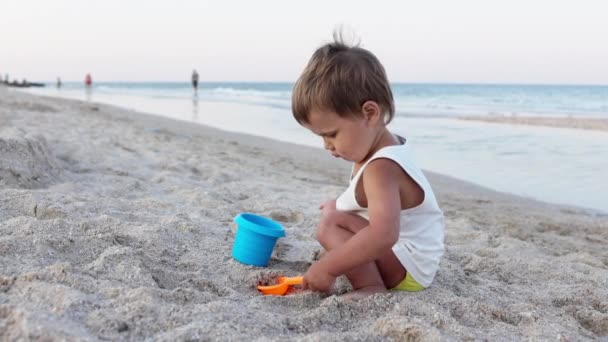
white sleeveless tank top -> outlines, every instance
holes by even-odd
[[[358,215],[369,221],[368,209],[360,206],[356,199],[355,192],[356,187],[367,165],[375,159],[384,158],[392,160],[398,164],[424,191],[424,200],[420,205],[401,211],[399,241],[391,248],[404,267],[417,282],[426,288],[431,284],[438,269],[440,259],[444,252],[444,233],[445,223],[443,214],[439,207],[431,187],[422,170],[415,165],[410,151],[409,144],[405,144],[405,139],[398,137],[403,144],[384,147],[375,153],[358,171],[351,179],[349,186],[336,200],[336,208],[341,211],[347,211]]]

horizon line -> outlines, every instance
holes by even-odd
[[[465,85],[510,86],[590,86],[607,87],[608,83],[554,83],[532,82],[527,83],[523,82],[473,82],[451,81],[394,81],[389,84],[412,85]],[[268,81],[242,80],[238,81],[206,80],[199,80],[199,86],[206,84],[218,84],[222,83],[227,84],[259,84],[263,83],[270,84],[294,84],[296,81]],[[161,83],[190,84],[190,79],[184,80],[108,80],[94,81],[93,84],[116,83]],[[84,80],[61,80],[63,84],[70,83],[84,83]],[[49,84],[55,84],[56,80],[51,81],[40,81],[40,83]],[[27,81],[31,83],[36,81]]]

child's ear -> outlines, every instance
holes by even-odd
[[[376,123],[381,117],[381,110],[377,102],[373,101],[369,100],[371,101],[367,101],[362,104],[362,112],[366,120],[372,123]]]

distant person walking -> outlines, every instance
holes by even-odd
[[[193,70],[191,79],[192,83],[192,86],[194,91],[197,92],[198,88],[199,75],[197,71],[195,70]]]
[[[91,87],[92,85],[92,78],[90,74],[88,72],[85,77],[85,83],[86,87]]]
[[[60,78],[61,77],[57,77],[56,85],[57,89],[61,88],[62,84],[62,82]]]

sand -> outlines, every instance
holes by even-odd
[[[459,119],[474,121],[479,121],[491,123],[543,126],[582,129],[589,130],[608,131],[608,119],[598,118],[559,117],[555,116],[551,117],[527,116],[523,116],[513,115],[509,116],[505,115],[489,115],[487,116],[467,116],[459,117]]]
[[[608,215],[570,207],[550,205],[489,190],[444,176],[428,173],[447,218],[447,250],[434,284],[423,292],[376,295],[357,301],[347,301],[338,295],[350,289],[347,281],[340,277],[333,295],[301,292],[285,297],[262,297],[255,289],[256,283],[273,280],[278,274],[301,275],[322,249],[314,239],[319,203],[342,192],[350,168],[346,162],[335,160],[319,149],[291,145],[251,136],[235,134],[99,104],[39,97],[0,88],[0,340],[98,341],[113,340],[197,341],[201,340],[410,341],[460,340],[546,340],[573,341],[608,340]],[[288,235],[279,241],[268,268],[244,266],[231,258],[231,246],[236,230],[233,217],[244,211],[265,215],[283,223]]]

